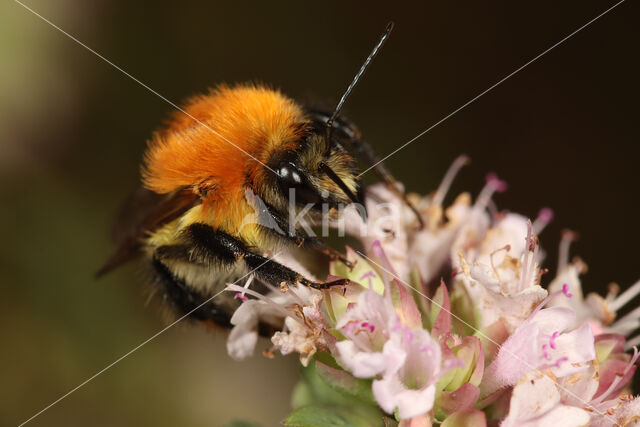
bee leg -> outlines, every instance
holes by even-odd
[[[305,278],[300,274],[277,262],[252,252],[247,252],[243,258],[248,267],[254,271],[257,276],[266,281],[273,284],[282,286],[283,284],[287,286],[299,283],[303,285],[317,289],[327,289],[334,286],[345,286],[351,282],[347,279],[340,279],[329,282],[317,282],[311,281]]]
[[[417,218],[420,229],[424,228],[424,221],[416,207],[408,199],[404,191],[400,190],[399,184],[372,148],[369,143],[361,139],[354,139],[350,141],[350,145],[355,153],[366,163],[373,165],[373,170],[380,179],[384,182],[387,187],[403,200],[406,205],[413,211]]]
[[[186,284],[182,279],[176,277],[162,260],[178,260],[205,265],[212,263],[219,263],[219,259],[215,260],[210,257],[206,260],[202,257],[196,260],[193,255],[193,246],[175,244],[177,245],[162,245],[155,250],[152,263],[154,268],[154,276],[155,284],[165,291],[165,296],[180,315],[188,314],[189,318],[214,326],[232,328],[231,319],[233,311],[215,302],[210,295],[204,295]],[[258,333],[262,336],[268,338],[281,328],[265,322],[259,322],[258,327]]]
[[[225,327],[231,327],[231,314],[225,311],[211,301],[207,301],[210,297],[204,295],[190,287],[181,279],[176,277],[171,271],[158,257],[154,256],[152,260],[152,264],[154,273],[154,284],[165,291],[165,298],[169,300],[175,310],[181,315],[187,315],[193,319],[203,321],[211,321],[218,325]],[[180,248],[173,248],[174,255],[178,254]]]
[[[265,281],[276,286],[300,284],[318,289],[326,289],[332,286],[346,285],[350,282],[346,279],[324,283],[311,281],[305,278],[300,274],[273,260],[249,250],[242,241],[228,234],[218,230],[214,230],[211,226],[200,223],[196,223],[189,226],[186,230],[186,234],[198,252],[205,252],[211,262],[229,263],[243,261],[251,272]]]

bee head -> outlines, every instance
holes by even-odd
[[[353,203],[359,204],[358,210],[364,216],[364,207],[361,196],[357,165],[350,154],[337,144],[327,145],[325,135],[311,131],[304,139],[297,150],[287,150],[281,153],[272,163],[276,172],[275,181],[279,198],[287,205],[288,209],[306,209],[311,214],[318,213],[333,214],[335,210]]]

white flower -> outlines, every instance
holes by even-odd
[[[322,293],[305,286],[290,287],[280,290],[271,287],[271,292],[266,296],[247,288],[234,285],[228,285],[226,290],[237,292],[236,296],[240,296],[244,301],[235,312],[231,319],[232,329],[227,341],[227,349],[229,354],[236,359],[243,359],[253,354],[258,336],[258,328],[260,323],[266,323],[274,326],[283,324],[284,330],[275,333],[272,338],[274,348],[284,354],[295,352],[299,353],[302,364],[306,366],[311,358],[319,348],[325,348],[327,345],[324,332],[327,328],[321,304],[323,300]],[[246,300],[245,294],[256,297],[256,300]]]
[[[459,196],[451,207],[446,210],[444,217],[442,203],[456,174],[468,161],[467,156],[460,156],[451,165],[437,191],[430,197],[420,197],[416,195],[409,195],[427,225],[420,231],[414,214],[397,194],[382,184],[372,185],[367,192],[367,200],[368,222],[363,224],[356,210],[349,208],[345,210],[342,220],[348,233],[360,238],[366,248],[370,248],[375,241],[379,241],[393,268],[401,279],[408,280],[412,268],[417,267],[423,281],[427,282],[433,279],[449,260],[449,253],[460,228],[466,221],[470,210],[470,197],[466,194]]]
[[[482,326],[488,326],[499,320],[503,322],[508,331],[512,332],[530,315],[533,310],[547,295],[547,291],[539,285],[540,273],[537,263],[539,252],[539,247],[530,222],[520,215],[508,214],[488,231],[485,238],[479,242],[479,250],[467,251],[467,259],[463,253],[458,254],[460,271],[455,278],[462,282],[477,305]]]

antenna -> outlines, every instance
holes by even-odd
[[[326,123],[327,129],[327,142],[330,147],[331,136],[333,127],[333,123],[340,113],[347,99],[368,67],[388,38],[394,26],[394,22],[389,22],[384,32],[375,46],[346,90],[339,101],[333,113]]]

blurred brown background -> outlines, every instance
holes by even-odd
[[[147,137],[172,107],[14,2],[0,2],[0,174],[2,241],[0,252],[0,331],[3,343],[0,364],[0,425],[18,424],[164,327],[155,304],[145,305],[146,296],[132,265],[96,282],[91,275],[111,250],[107,231],[116,208],[138,179],[138,164]],[[303,3],[158,1],[149,3],[124,1],[28,0],[28,5],[166,97],[176,102],[219,82],[255,80],[270,83],[297,99],[335,103],[389,19],[397,23],[394,34],[348,103],[345,114],[355,121],[382,155],[387,154],[615,3],[610,1],[530,2],[432,2],[414,5],[332,2]],[[602,290],[612,280],[624,287],[639,279],[638,174],[638,2],[626,2],[391,158],[387,164],[411,191],[431,192],[451,161],[462,152],[474,161],[456,181],[453,193],[480,190],[487,171],[494,171],[509,182],[510,191],[495,198],[499,206],[534,216],[540,207],[552,206],[557,218],[541,237],[549,253],[548,266],[554,271],[560,230],[566,226],[579,231],[582,237],[571,252],[584,258],[591,269],[584,279],[587,289]],[[297,378],[295,358],[255,359],[241,364],[230,360],[224,349],[225,335],[174,327],[34,420],[31,425],[221,425],[236,417],[274,425],[287,413],[290,391]]]

